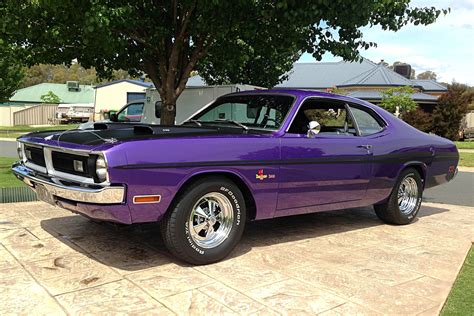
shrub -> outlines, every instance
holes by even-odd
[[[455,83],[449,85],[447,93],[443,95],[439,98],[438,103],[433,112],[433,132],[438,135],[453,140],[457,140],[459,137],[459,133],[461,126],[461,122],[468,110],[469,105],[473,100],[474,93],[470,92],[469,87],[463,84]]]
[[[41,96],[40,98],[43,103],[50,104],[57,104],[61,103],[61,99],[55,94],[51,91],[48,92],[48,93]]]
[[[424,132],[430,133],[433,129],[433,120],[431,114],[426,112],[422,109],[419,107],[415,108],[417,109],[411,111],[404,114],[403,114],[402,118],[405,122],[418,129]]]
[[[392,88],[382,91],[382,100],[380,106],[391,113],[396,114],[397,106],[401,115],[405,113],[415,109],[417,105],[415,101],[412,99],[412,95],[414,92],[414,88],[407,86]]]

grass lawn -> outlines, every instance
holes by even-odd
[[[440,315],[444,316],[451,315],[474,315],[474,247],[471,247],[470,251],[458,276]]]
[[[474,141],[456,141],[455,143],[458,149],[474,149]]]
[[[0,126],[0,138],[16,138],[26,133],[36,131],[62,130],[65,130],[77,128],[78,124],[65,124],[61,125],[57,125],[39,126],[35,127],[29,126]]]
[[[10,158],[0,157],[0,188],[14,187],[18,187],[23,185],[22,182],[17,179],[13,174],[10,169],[11,165],[16,161],[19,159],[15,158]]]
[[[472,153],[460,152],[460,159],[459,166],[472,167],[474,167],[474,153]]]

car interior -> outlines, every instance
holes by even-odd
[[[344,103],[330,100],[312,99],[304,102],[297,114],[288,131],[289,133],[300,134],[306,134],[308,130],[308,126],[311,121],[315,121],[319,123],[321,127],[319,134],[322,135],[357,135],[356,130],[350,115],[347,112]]]

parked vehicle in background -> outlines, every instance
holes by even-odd
[[[121,123],[133,123],[160,124],[161,100],[159,94],[155,88],[149,88],[146,92],[146,99],[136,100],[128,103],[115,114],[112,114],[109,119],[97,121],[91,121],[80,125],[78,129],[92,129],[95,123],[120,122]],[[255,86],[245,85],[223,85],[219,86],[209,86],[187,87],[180,97],[177,105],[176,124],[179,124],[220,96],[230,93],[242,91],[249,91],[261,88]]]
[[[293,90],[263,90],[234,93],[220,97],[179,126],[163,126],[140,123],[108,123],[95,125],[95,131],[47,132],[32,133],[19,138],[18,151],[21,160],[11,168],[17,177],[35,190],[39,199],[94,219],[128,224],[161,221],[161,234],[166,246],[175,256],[194,264],[206,264],[220,260],[229,254],[241,238],[246,221],[372,205],[380,219],[391,224],[409,224],[416,218],[422,201],[423,190],[450,181],[456,175],[459,156],[456,146],[450,140],[421,132],[377,106],[354,98],[320,92]]]
[[[94,104],[90,103],[91,104],[59,104],[56,113],[56,119],[61,123],[68,123],[87,122],[92,116],[94,112]]]
[[[124,106],[116,113],[110,114],[110,118],[108,119],[97,121],[89,121],[80,125],[79,125],[78,129],[94,129],[94,124],[99,123],[121,122],[126,123],[134,123],[141,122],[143,117],[143,111],[145,102],[145,98],[140,100],[136,100],[128,103]]]
[[[469,111],[466,115],[462,123],[461,136],[460,138],[464,140],[474,140],[474,111]]]
[[[262,88],[256,86],[246,85],[220,85],[218,86],[187,86],[179,98],[176,109],[177,110],[175,122],[176,124],[180,124],[202,108],[218,98],[219,97],[231,93],[243,91],[250,91]],[[146,92],[146,99],[143,118],[142,122],[150,124],[160,124],[160,115],[161,99],[158,92],[155,88],[149,88]]]

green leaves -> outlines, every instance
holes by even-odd
[[[459,132],[461,128],[461,122],[468,110],[468,106],[474,101],[474,93],[472,89],[465,85],[454,82],[448,86],[448,91],[438,99],[438,103],[434,110],[432,115],[433,121],[432,131],[438,135],[453,140],[459,140]]]
[[[412,98],[412,94],[415,92],[413,88],[408,86],[401,87],[393,88],[382,91],[382,100],[380,106],[390,112],[395,114],[398,111],[401,115],[417,108],[417,104]]]
[[[423,25],[433,23],[439,15],[447,12],[434,8],[412,8],[409,0],[383,0],[377,1],[355,0],[284,0],[272,1],[238,0],[234,1],[208,0],[153,1],[149,0],[78,0],[74,1],[52,0],[3,0],[0,4],[0,39],[17,49],[17,57],[27,65],[42,63],[67,64],[76,58],[85,68],[94,67],[101,77],[111,77],[113,70],[126,69],[133,75],[145,72],[152,80],[163,98],[175,103],[191,71],[198,70],[208,83],[245,83],[271,87],[283,80],[295,61],[306,51],[319,60],[328,51],[347,60],[359,60],[361,51],[376,45],[364,40],[361,28],[365,26],[376,26],[395,31],[410,23]]]
[[[8,100],[19,87],[20,83],[24,76],[22,69],[16,57],[15,51],[11,46],[7,46],[5,42],[0,39],[0,102],[4,102]]]
[[[41,96],[40,99],[43,102],[41,103],[52,104],[59,104],[61,101],[61,99],[55,94],[51,91],[50,91],[46,94]]]

